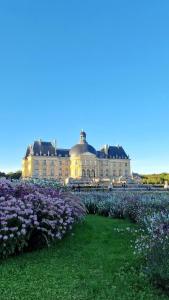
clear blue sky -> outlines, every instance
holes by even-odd
[[[21,160],[26,151],[26,147],[36,139],[51,140],[56,138],[59,147],[70,147],[78,141],[81,127],[87,132],[88,141],[98,149],[105,143],[122,145],[131,158],[133,171],[143,173],[169,171],[169,1],[143,0],[138,1],[134,0],[59,0],[20,0],[12,1],[5,0],[0,2],[0,121],[1,125],[0,134],[0,170],[15,170],[21,168]]]

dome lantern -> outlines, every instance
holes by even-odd
[[[86,133],[82,130],[81,129],[80,136],[80,140],[79,144],[74,145],[70,150],[69,154],[71,155],[69,156],[77,156],[81,155],[85,153],[90,153],[94,155],[97,155],[97,151],[90,145],[87,143],[86,138]]]
[[[86,134],[83,130],[83,128],[80,133],[80,144],[82,144],[86,143]]]

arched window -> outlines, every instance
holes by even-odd
[[[83,168],[82,173],[82,177],[86,177],[86,172]]]
[[[95,177],[95,170],[92,170],[91,173],[91,177]]]
[[[87,177],[90,177],[90,170],[88,168],[87,173]]]

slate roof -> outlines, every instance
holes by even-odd
[[[124,150],[122,146],[109,146],[108,150],[108,154],[109,158],[112,157],[110,158],[114,157],[123,159],[127,159],[129,158]]]
[[[100,158],[109,158],[113,159],[111,158],[118,159],[129,159],[129,157],[124,150],[123,147],[119,146],[110,146],[107,148],[107,152],[104,148],[99,151],[97,151],[97,157]]]
[[[55,148],[51,142],[35,141],[33,144],[33,145],[28,146],[26,153],[25,159],[26,158],[30,155],[30,154],[40,156],[59,156],[64,157],[69,156],[69,149],[55,149]]]
[[[70,149],[56,149],[56,156],[69,157],[70,156],[69,153]]]
[[[121,146],[108,146],[107,151],[104,148],[98,151],[94,150],[96,149],[90,145],[86,142],[81,144],[77,144],[73,147],[70,149],[63,149],[55,148],[53,144],[51,142],[35,141],[32,145],[28,146],[25,157],[26,159],[29,155],[46,156],[52,156],[69,157],[74,154],[75,155],[79,155],[86,152],[89,152],[95,155],[99,158],[102,159],[106,158],[113,159],[129,159],[129,157]]]

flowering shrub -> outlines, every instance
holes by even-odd
[[[0,182],[0,256],[3,257],[19,252],[26,248],[34,248],[39,247],[45,244],[49,245],[52,240],[61,239],[68,230],[71,230],[73,224],[83,218],[85,214],[85,210],[84,206],[76,196],[68,193],[62,193],[58,190],[47,187],[47,188],[39,186],[26,182],[9,182],[11,181],[1,179]]]
[[[160,211],[151,214],[153,215],[148,215],[144,217],[142,222],[143,228],[142,233],[139,237],[136,242],[135,248],[136,252],[140,254],[145,258],[146,262],[146,271],[152,280],[158,285],[164,288],[169,290],[169,211]]]

